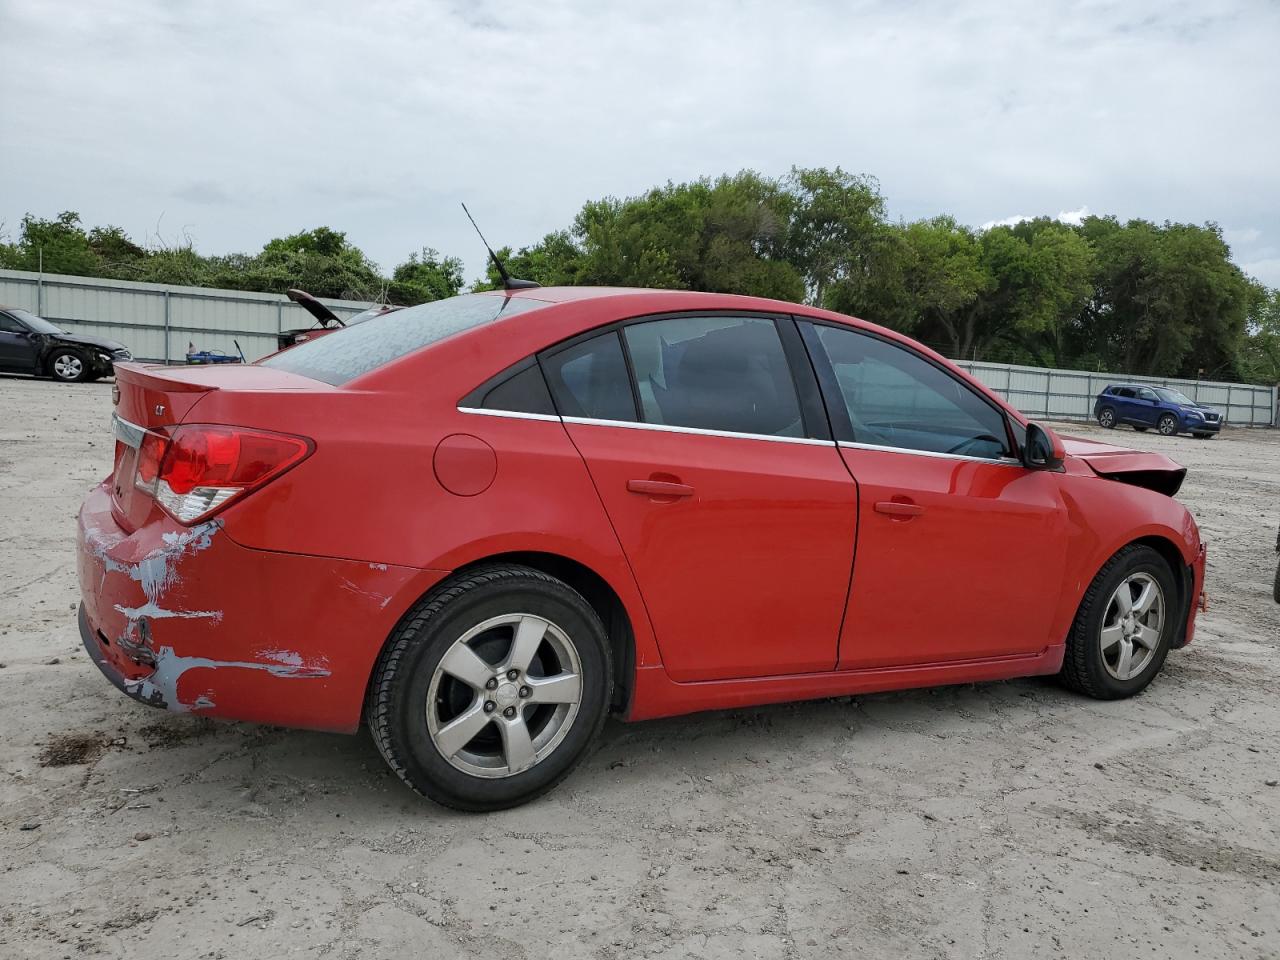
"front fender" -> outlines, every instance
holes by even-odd
[[[1062,477],[1061,491],[1068,518],[1068,539],[1064,581],[1055,618],[1055,635],[1065,640],[1085,592],[1096,575],[1112,556],[1129,544],[1139,540],[1161,540],[1171,545],[1186,566],[1194,565],[1200,555],[1201,541],[1195,520],[1185,506],[1173,498],[1148,489],[1103,478],[1082,464],[1078,473],[1069,469]],[[1181,582],[1183,571],[1174,570],[1175,579]]]

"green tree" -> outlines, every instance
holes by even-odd
[[[1121,224],[1115,217],[1086,219],[1081,231],[1094,249],[1097,260],[1094,294],[1083,322],[1090,351],[1106,366],[1135,373],[1174,376],[1226,376],[1234,371],[1251,303],[1251,283],[1229,259],[1230,252],[1216,225],[1154,224],[1140,219]]]
[[[456,257],[442,257],[434,248],[424,247],[420,253],[412,253],[409,258],[394,269],[388,289],[388,298],[394,303],[408,305],[423,303],[455,296],[461,291],[464,282],[462,261]]]
[[[37,218],[29,213],[22,217],[19,240],[10,246],[5,265],[15,269],[34,271],[42,268],[46,272],[95,277],[103,275],[102,264],[82,226],[79,213],[65,210],[52,220]]]
[[[1268,385],[1280,385],[1280,289],[1268,289],[1254,282],[1250,292],[1250,303],[1246,331],[1240,345],[1237,364],[1239,375],[1247,382]]]
[[[880,276],[893,272],[901,251],[885,218],[885,203],[875,178],[850,174],[839,168],[793,168],[783,184],[788,200],[789,228],[786,241],[786,257],[803,277],[806,301],[818,305],[843,304],[849,308],[866,310],[863,305],[879,303],[882,293],[874,288]]]

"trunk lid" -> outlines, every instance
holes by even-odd
[[[166,429],[189,420],[199,401],[215,390],[241,392],[332,389],[328,385],[277,369],[243,364],[172,366],[119,363],[115,367],[117,397],[112,422],[115,444],[114,466],[109,481],[114,518],[129,533],[151,521],[161,512],[151,494],[134,486],[140,451],[148,434],[163,434]]]

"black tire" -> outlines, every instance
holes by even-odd
[[[1273,597],[1276,603],[1280,603],[1280,565],[1278,565],[1273,588]]]
[[[1116,418],[1114,408],[1109,406],[1105,406],[1098,411],[1098,421],[1101,426],[1106,429],[1114,429],[1116,425]]]
[[[366,718],[378,749],[392,770],[413,790],[445,806],[466,811],[493,811],[526,803],[553,788],[568,775],[587,752],[603,726],[612,697],[612,663],[607,633],[594,609],[568,584],[534,569],[511,563],[477,568],[440,586],[412,608],[393,632],[374,669],[366,705]],[[527,770],[495,777],[476,776],[456,767],[436,745],[427,727],[428,692],[438,665],[459,637],[489,619],[519,612],[551,620],[570,640],[580,661],[581,693],[577,711],[562,740]],[[468,744],[495,732],[487,725]],[[444,696],[438,694],[432,709],[443,709]]]
[[[1175,436],[1178,432],[1178,422],[1176,417],[1171,414],[1167,413],[1160,417],[1157,427],[1161,435],[1166,436]]]
[[[1138,432],[1146,432],[1149,428],[1146,426],[1135,425],[1134,430]]]
[[[46,374],[56,381],[67,383],[85,382],[91,375],[89,359],[83,352],[72,348],[57,348],[48,358],[46,366]]]
[[[1112,557],[1097,574],[1086,591],[1067,639],[1065,656],[1059,678],[1067,688],[1099,700],[1110,700],[1130,697],[1145,689],[1163,666],[1177,623],[1178,613],[1183,609],[1173,574],[1166,560],[1151,547],[1135,544],[1124,548]],[[1158,642],[1149,661],[1140,673],[1126,680],[1119,680],[1108,671],[1103,654],[1101,634],[1110,601],[1122,583],[1135,573],[1146,573],[1159,584],[1164,598],[1164,618]]]

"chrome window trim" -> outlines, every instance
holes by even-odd
[[[457,411],[465,414],[491,416],[519,419],[555,422],[560,422],[561,418],[556,415],[543,414],[527,412],[498,410],[458,406]]]
[[[837,441],[840,448],[860,449],[944,459],[971,462],[984,463],[993,465],[1023,467],[1021,461],[1009,457],[989,458],[943,452],[926,451],[907,447],[896,447],[848,441]]]
[[[566,423],[593,426],[607,426],[704,436],[812,445],[835,446],[835,441],[803,437],[786,437],[680,426],[628,421],[618,421],[569,416],[560,418]]]
[[[113,435],[119,440],[136,449],[140,447],[143,437],[147,432],[145,428],[132,423],[113,413],[112,417],[113,427]]]

